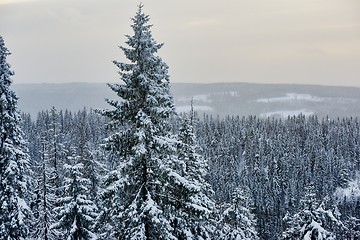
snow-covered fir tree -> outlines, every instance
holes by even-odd
[[[220,215],[220,220],[218,224],[219,231],[216,239],[229,240],[255,240],[259,239],[258,234],[256,228],[256,220],[254,214],[251,213],[251,206],[248,192],[238,188],[233,191],[232,202],[224,205],[225,209]]]
[[[61,171],[62,173],[62,166],[64,163],[67,155],[67,151],[64,145],[64,139],[63,135],[61,131],[60,119],[60,115],[58,111],[55,107],[50,108],[50,113],[46,112],[48,115],[49,120],[48,124],[48,128],[46,134],[46,138],[48,141],[49,150],[48,153],[49,163],[51,164],[52,176],[52,180],[51,178],[52,183],[56,188],[55,195],[57,197],[62,195],[60,188],[62,180]]]
[[[74,135],[72,140],[73,140],[77,147],[76,151],[80,162],[84,165],[84,177],[90,180],[91,184],[90,183],[89,193],[92,200],[95,200],[97,194],[99,189],[99,182],[100,174],[104,171],[104,167],[99,162],[98,158],[102,158],[98,148],[100,148],[95,145],[91,145],[90,140],[90,127],[88,123],[86,108],[78,112],[75,117],[75,121],[76,131],[73,132]]]
[[[283,240],[291,240],[295,239],[304,240],[332,240],[336,239],[335,230],[341,228],[345,228],[342,222],[336,218],[334,213],[330,210],[325,210],[325,203],[318,204],[318,202],[315,196],[314,188],[313,183],[308,184],[306,187],[305,197],[301,201],[302,205],[302,209],[298,212],[291,216],[288,214],[283,218],[286,223],[286,229],[283,234]]]
[[[35,166],[33,171],[36,175],[34,178],[35,182],[33,211],[34,215],[35,223],[33,227],[33,238],[36,239],[51,240],[56,239],[56,235],[54,229],[49,228],[55,221],[53,212],[55,197],[54,193],[55,191],[55,187],[52,183],[53,175],[54,171],[51,170],[51,166],[49,162],[49,148],[48,143],[42,135],[44,135],[44,132],[40,135],[42,147],[39,157],[36,162],[34,161]]]
[[[194,239],[201,237],[205,239],[210,238],[213,232],[210,214],[214,206],[214,202],[211,198],[213,192],[210,184],[205,181],[205,179],[207,172],[207,162],[198,152],[198,147],[192,123],[193,114],[191,110],[190,117],[184,116],[179,130],[177,150],[178,157],[177,161],[174,161],[174,168],[178,171],[171,180],[173,179],[175,188],[171,191],[172,196],[177,200],[174,203],[176,207],[174,217],[172,221],[175,223],[174,230],[175,228],[176,237],[180,239]]]
[[[12,83],[11,76],[14,74],[9,65],[6,58],[10,54],[4,43],[2,36],[0,36],[0,240],[13,240],[28,239],[29,235],[29,222],[31,215],[31,211],[27,204],[28,198],[27,185],[28,187],[28,158],[27,151],[20,127],[21,118],[17,108],[17,97],[14,91],[9,88]]]
[[[114,84],[109,86],[123,101],[107,101],[114,108],[102,111],[103,115],[111,119],[107,127],[115,132],[106,141],[105,147],[116,161],[116,168],[108,174],[104,181],[105,189],[101,194],[103,201],[103,211],[99,218],[98,224],[103,226],[102,232],[108,232],[111,238],[122,239],[177,239],[179,221],[186,225],[195,239],[200,239],[200,235],[196,236],[197,232],[191,230],[195,223],[187,220],[185,216],[177,215],[175,210],[188,208],[200,213],[210,213],[207,203],[201,202],[196,193],[200,193],[199,184],[186,176],[182,176],[175,166],[179,166],[176,146],[178,142],[171,129],[170,118],[175,112],[169,84],[168,67],[156,53],[162,46],[153,39],[148,22],[150,17],[142,12],[141,4],[134,18],[132,27],[135,35],[127,36],[127,44],[129,48],[121,47],[130,63],[114,62],[120,70],[120,75],[124,85]],[[172,193],[182,184],[186,191],[195,192],[189,195],[191,199],[179,199]],[[200,214],[197,219],[201,219]]]
[[[339,233],[343,239],[360,239],[360,220],[358,215],[360,207],[360,175],[357,171],[354,179],[350,180],[345,188],[339,187],[335,192],[336,203],[342,211],[341,212],[343,216],[348,216],[342,218],[345,225],[347,226],[348,230],[346,233]]]
[[[57,229],[60,239],[75,240],[80,240],[97,239],[97,235],[93,233],[92,228],[95,222],[97,215],[97,208],[93,201],[89,200],[89,187],[91,184],[90,180],[84,177],[84,167],[82,163],[79,163],[79,159],[76,155],[70,158],[69,156],[70,164],[64,164],[65,172],[65,179],[63,188],[64,192],[64,196],[57,199],[57,203],[58,207],[54,208],[55,216],[58,221],[51,226],[52,229]]]

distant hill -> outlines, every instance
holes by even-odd
[[[175,99],[175,104],[178,111],[189,111],[191,99],[193,99],[195,110],[201,113],[205,112],[216,116],[237,115],[243,116],[252,115],[256,115],[262,117],[274,116],[281,117],[302,113],[306,115],[316,114],[321,117],[328,116],[332,118],[339,117],[360,117],[360,88],[305,85],[269,84],[234,83],[199,84],[183,83],[172,83],[171,89]],[[85,108],[96,108],[103,109],[109,107],[104,99],[117,99],[116,94],[112,92],[106,84],[102,83],[69,83],[65,84],[14,84],[14,89],[19,97],[19,106],[21,111],[29,113],[35,118],[39,111],[49,109],[54,105],[58,110],[65,109],[75,111]]]

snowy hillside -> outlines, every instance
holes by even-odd
[[[243,116],[252,115],[257,115],[263,117],[275,116],[279,117],[283,117],[300,114],[309,115],[316,114],[320,116],[339,117],[360,116],[360,88],[319,86],[302,85],[266,84],[234,83],[202,84],[176,83],[172,83],[171,87],[175,98],[176,109],[180,112],[189,111],[191,99],[193,99],[195,110],[201,113],[205,112],[210,114],[223,116],[230,115],[239,115]],[[53,105],[58,109],[80,110],[84,107],[89,108],[107,108],[104,98],[115,98],[114,94],[104,83],[72,83],[70,84],[15,84],[14,87],[20,97],[19,104],[21,110],[36,115],[38,111],[45,109],[50,109]]]

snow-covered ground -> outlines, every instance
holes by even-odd
[[[213,110],[210,106],[200,105],[194,105],[193,108],[193,110],[198,111],[213,111]],[[191,108],[191,106],[189,105],[185,106],[176,106],[176,111],[180,113],[181,112],[190,112]]]
[[[193,95],[195,96],[188,98],[190,97],[181,97],[177,99],[180,102],[190,102],[191,100],[195,101],[210,102],[212,101],[209,99],[209,95],[207,94],[202,94],[200,95]]]
[[[318,102],[322,102],[330,100],[329,98],[325,98],[309,95],[311,94],[305,94],[291,93],[287,93],[286,96],[282,97],[266,98],[261,98],[256,100],[256,102],[268,103],[277,102],[282,102],[299,101]]]
[[[191,97],[180,97],[176,99],[179,102],[185,102],[187,103],[191,101],[192,100],[196,102],[205,102],[210,103],[212,102],[211,95],[222,96],[228,96],[235,97],[240,95],[241,94],[239,92],[231,91],[228,92],[219,92],[208,94],[203,94],[195,95]]]
[[[347,188],[338,188],[335,193],[335,195],[336,199],[340,202],[349,201],[347,202],[355,201],[359,199],[360,199],[360,173],[358,173],[356,177],[356,178],[349,182],[349,184]]]
[[[238,96],[241,94],[239,92],[231,91],[227,92],[222,92],[214,93],[214,95],[226,95],[234,97],[234,96]]]
[[[260,117],[272,117],[270,116],[283,117],[292,116],[301,114],[307,116],[313,115],[315,113],[310,111],[309,111],[305,109],[300,109],[300,110],[278,111],[262,113],[261,112]]]
[[[282,97],[262,98],[257,99],[256,102],[262,103],[266,103],[287,102],[318,102],[316,103],[325,102],[329,102],[348,103],[356,103],[358,99],[351,98],[347,98],[343,97],[339,98],[325,97],[312,96],[311,94],[288,93],[286,93],[286,95]]]

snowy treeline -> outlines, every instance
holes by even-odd
[[[272,118],[260,119],[253,117],[230,117],[220,119],[209,116],[198,117],[193,112],[182,116],[176,115],[170,88],[167,64],[154,54],[163,46],[152,38],[148,17],[140,5],[131,25],[135,35],[127,36],[127,47],[120,47],[130,63],[114,62],[118,69],[123,84],[108,85],[119,96],[118,100],[107,100],[110,109],[72,112],[54,108],[40,112],[38,116],[22,115],[22,122],[17,109],[17,96],[10,89],[12,72],[6,58],[9,54],[0,36],[0,157],[0,240],[41,239],[212,239],[242,240],[275,239],[359,239],[359,218],[358,173],[360,166],[360,124],[358,119],[319,119],[315,117],[293,116],[284,120]]]

